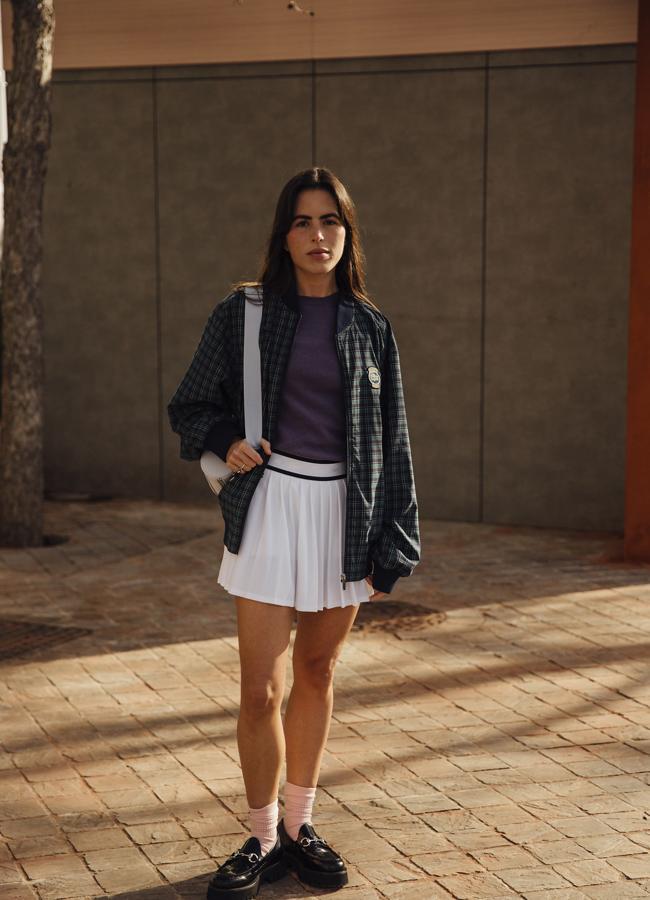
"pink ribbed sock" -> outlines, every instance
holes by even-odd
[[[284,824],[287,832],[293,841],[297,839],[300,826],[304,823],[312,823],[311,816],[317,787],[305,787],[291,783],[287,781],[284,788]]]
[[[278,800],[277,798],[269,804],[260,808],[249,808],[249,816],[252,834],[259,839],[261,847],[261,854],[263,855],[270,851],[276,842],[277,836],[278,810]]]

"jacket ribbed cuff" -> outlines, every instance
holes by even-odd
[[[227,453],[233,441],[241,437],[237,424],[231,420],[224,420],[216,423],[212,428],[208,434],[204,444],[204,449],[211,450],[225,462]]]
[[[392,590],[399,577],[399,573],[393,569],[385,569],[376,562],[373,562],[372,584],[374,589],[381,592],[389,594]]]

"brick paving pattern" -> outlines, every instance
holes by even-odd
[[[620,540],[607,535],[425,521],[422,564],[392,597],[444,613],[391,630],[354,629],[337,666],[334,713],[314,810],[314,825],[346,857],[350,884],[336,894],[345,900],[435,900],[439,898],[624,898],[650,895],[650,567],[620,562]],[[235,745],[239,671],[233,602],[216,583],[222,531],[215,508],[114,500],[101,503],[47,503],[47,533],[70,536],[68,541],[32,551],[0,550],[0,618],[92,629],[92,634],[0,664],[0,896],[5,900],[119,897],[148,899],[203,896],[209,875],[246,835],[247,808]],[[260,890],[260,898],[305,898],[334,893],[307,888],[290,875]]]

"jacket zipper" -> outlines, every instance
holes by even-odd
[[[282,375],[280,387],[278,393],[278,397],[281,398],[282,396],[287,373],[288,366],[295,337],[298,328],[302,317],[301,313],[296,312],[298,319],[295,326],[288,351],[287,352],[286,359]],[[275,435],[275,427],[277,423],[277,414],[278,410],[276,409],[275,421],[273,423],[273,435],[269,434],[269,441],[272,449]]]

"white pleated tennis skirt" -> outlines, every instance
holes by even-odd
[[[312,611],[356,605],[368,601],[373,589],[365,579],[347,583],[344,590],[342,582],[346,505],[345,462],[324,463],[304,460],[273,452],[252,497],[246,517],[239,552],[235,555],[225,547],[217,581],[231,594],[272,604],[293,607],[300,611]]]

